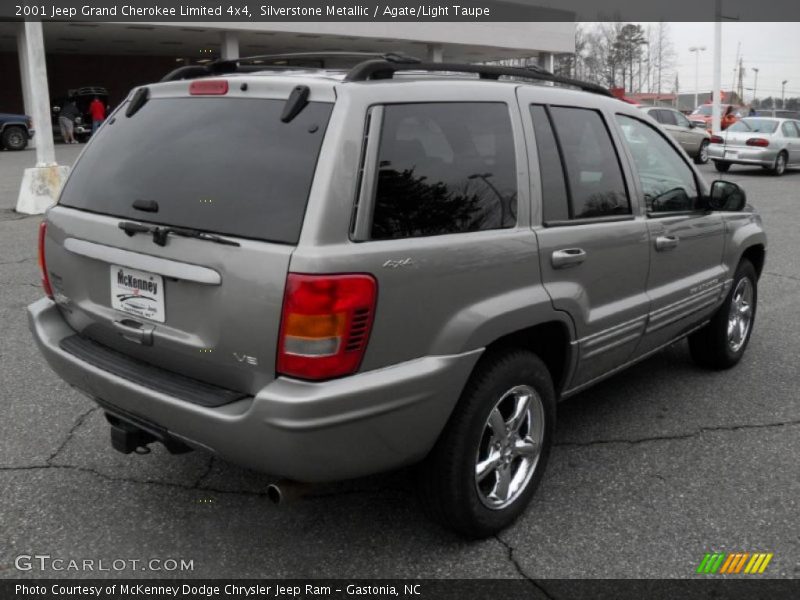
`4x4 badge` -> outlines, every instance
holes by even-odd
[[[406,267],[413,266],[414,264],[413,260],[409,257],[402,259],[389,259],[381,266],[384,268],[391,268],[395,269],[401,267]]]

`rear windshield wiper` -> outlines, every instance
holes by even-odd
[[[182,237],[186,237],[210,241],[225,245],[240,247],[240,243],[217,235],[199,230],[186,228],[164,227],[153,232],[153,236],[154,242],[160,245],[166,245],[166,236],[171,233]]]
[[[165,246],[167,242],[167,238],[170,233],[180,236],[210,241],[220,244],[239,247],[241,243],[199,230],[187,228],[150,226],[134,222],[126,221],[122,221],[118,225],[128,236],[132,236],[138,233],[152,233],[154,243],[161,246]]]

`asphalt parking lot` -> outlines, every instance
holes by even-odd
[[[797,364],[800,353],[800,169],[776,179],[760,169],[734,168],[725,178],[739,182],[763,217],[769,238],[768,260],[760,283],[758,315],[749,349],[741,365],[728,372],[707,372],[692,364],[685,341],[559,406],[558,440],[543,485],[523,518],[496,538],[467,543],[427,522],[416,505],[407,471],[318,488],[306,499],[278,508],[266,499],[267,476],[250,472],[200,452],[172,457],[159,446],[150,454],[124,456],[111,450],[103,412],[52,374],[35,347],[27,328],[25,306],[41,296],[36,260],[36,232],[40,217],[23,217],[13,212],[21,169],[34,163],[34,152],[0,153],[0,473],[0,577],[109,576],[116,572],[17,572],[13,561],[19,554],[43,554],[70,559],[192,559],[194,571],[179,573],[123,570],[125,576],[255,577],[604,578],[691,578],[705,552],[763,551],[775,553],[765,577],[800,578],[800,371]],[[71,163],[79,148],[58,146],[59,162]],[[717,176],[711,165],[701,168],[709,180]]]

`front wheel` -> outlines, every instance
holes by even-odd
[[[701,329],[689,336],[689,346],[693,360],[701,366],[717,369],[730,368],[739,362],[749,342],[755,318],[757,302],[757,275],[752,263],[745,259],[739,265],[735,274],[731,289],[725,301],[708,324]]]
[[[420,468],[420,495],[425,509],[432,518],[444,526],[470,538],[481,538],[494,534],[510,524],[521,514],[531,499],[542,478],[550,451],[555,427],[555,392],[548,369],[535,354],[524,350],[512,350],[484,358],[472,375],[446,427],[429,456]]]
[[[28,139],[26,131],[22,127],[12,126],[8,126],[2,133],[0,140],[2,143],[1,145],[9,150],[18,151],[23,150],[27,147]]]
[[[694,160],[695,163],[701,165],[707,164],[709,160],[708,150],[709,144],[709,140],[704,140],[701,145]]]
[[[725,173],[729,171],[731,164],[728,162],[724,161],[714,160],[714,167],[718,172]]]

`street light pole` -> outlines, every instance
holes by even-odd
[[[695,53],[696,58],[695,79],[695,87],[694,108],[697,108],[698,104],[699,84],[699,53],[706,50],[706,46],[694,46],[689,48],[689,52]]]
[[[782,106],[782,110],[785,110],[785,87],[788,82],[788,80],[783,80],[782,83],[782,90],[781,94]]]
[[[753,90],[753,103],[755,103],[757,96],[757,82],[758,80],[759,68],[752,68],[752,69],[755,73],[755,78]]]

